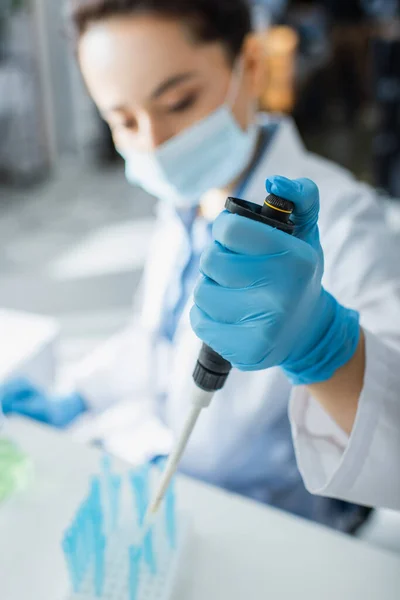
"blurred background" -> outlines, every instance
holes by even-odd
[[[70,43],[65,34],[62,3],[49,0],[1,0],[0,9],[0,306],[54,316],[61,322],[61,350],[64,360],[73,360],[125,322],[130,312],[132,292],[139,278],[151,226],[153,205],[143,193],[125,184],[122,164],[114,149],[108,128],[98,115],[81,82]],[[383,196],[400,197],[400,38],[399,3],[394,0],[332,0],[309,2],[278,0],[253,0],[254,27],[264,42],[268,75],[261,104],[266,110],[293,115],[308,148],[349,167],[358,177],[377,186]]]
[[[11,310],[43,316],[56,336],[57,365],[66,368],[126,324],[131,314],[132,294],[136,294],[152,226],[154,202],[124,181],[122,163],[114,149],[108,128],[101,119],[83,87],[64,28],[61,2],[50,0],[0,0],[0,337]],[[400,162],[400,8],[398,0],[324,0],[309,2],[278,0],[253,0],[254,27],[263,41],[268,75],[260,102],[266,110],[293,115],[308,148],[347,167],[359,177],[377,187],[388,217],[388,227],[400,230]],[[392,531],[392,539],[386,535],[383,545],[398,547],[400,537]]]

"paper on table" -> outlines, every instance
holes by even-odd
[[[138,400],[122,402],[97,415],[93,414],[86,415],[70,428],[70,432],[80,442],[101,442],[107,452],[134,465],[140,465],[156,456],[169,454],[173,439],[171,431],[151,412],[152,403],[147,397]]]

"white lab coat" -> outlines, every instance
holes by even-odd
[[[257,477],[262,477],[263,459],[263,427],[288,403],[298,463],[307,487],[311,492],[365,504],[400,509],[400,242],[392,237],[382,217],[382,208],[369,187],[359,183],[344,169],[306,151],[291,120],[284,119],[257,167],[244,194],[247,200],[261,203],[265,195],[265,178],[276,173],[289,177],[309,177],[318,184],[321,194],[320,231],[325,255],[324,285],[342,304],[360,311],[362,324],[366,332],[366,375],[355,427],[349,439],[303,388],[293,389],[278,368],[255,373],[232,372],[224,389],[217,394],[210,408],[205,411],[194,433],[183,463],[183,469],[195,476],[229,487],[233,478],[239,478],[258,457],[258,469],[253,482],[242,483],[257,486]],[[178,262],[185,259],[185,244],[182,225],[171,210],[163,209],[160,214],[144,277],[143,311],[128,330],[117,336],[83,363],[76,374],[76,386],[93,407],[102,411],[117,401],[119,407],[108,412],[93,437],[104,437],[110,450],[133,460],[140,458],[134,453],[140,444],[145,446],[144,456],[166,452],[171,442],[169,431],[176,432],[186,414],[192,371],[200,345],[189,325],[190,300],[181,320],[173,347],[159,345],[154,351],[152,335],[157,329],[167,284]],[[155,400],[156,385],[166,392],[167,402],[161,408]],[[153,418],[162,413],[162,420]]]

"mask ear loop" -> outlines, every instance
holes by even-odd
[[[228,105],[230,109],[232,109],[238,97],[241,84],[244,72],[244,59],[241,55],[237,60],[233,68],[230,83],[224,104]]]
[[[241,84],[244,72],[244,67],[245,65],[243,56],[240,56],[237,60],[233,68],[231,80],[224,104],[228,106],[231,112],[238,97]],[[254,118],[257,113],[257,100],[252,101],[249,110],[248,121],[247,130],[252,126],[254,122]]]

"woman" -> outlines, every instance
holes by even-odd
[[[222,209],[228,193],[260,203],[265,195],[264,184],[266,175],[284,171],[288,176],[308,175],[321,182],[328,207],[340,196],[340,181],[350,177],[335,166],[308,156],[291,122],[256,114],[256,106],[263,84],[263,54],[251,32],[249,10],[244,0],[75,0],[71,4],[71,18],[76,36],[78,61],[88,89],[112,131],[115,143],[126,162],[126,177],[160,199],[158,225],[145,274],[143,308],[140,321],[85,362],[75,380],[76,392],[53,403],[36,395],[18,401],[18,410],[63,426],[84,410],[103,408],[124,399],[129,399],[129,418],[107,414],[107,426],[116,418],[115,435],[102,436],[107,449],[121,454],[121,440],[128,438],[133,451],[145,437],[147,456],[165,452],[169,444],[163,425],[174,432],[180,429],[186,413],[192,374],[200,343],[190,327],[189,314],[192,293],[198,276],[200,255],[211,238],[211,223]],[[199,422],[181,466],[186,473],[306,517],[349,531],[356,527],[364,513],[356,507],[316,498],[306,492],[295,462],[287,411],[291,385],[282,371],[273,368],[269,372],[247,373],[235,371]],[[330,254],[335,269],[341,265],[333,247]],[[3,403],[8,411],[17,410],[12,399]]]

